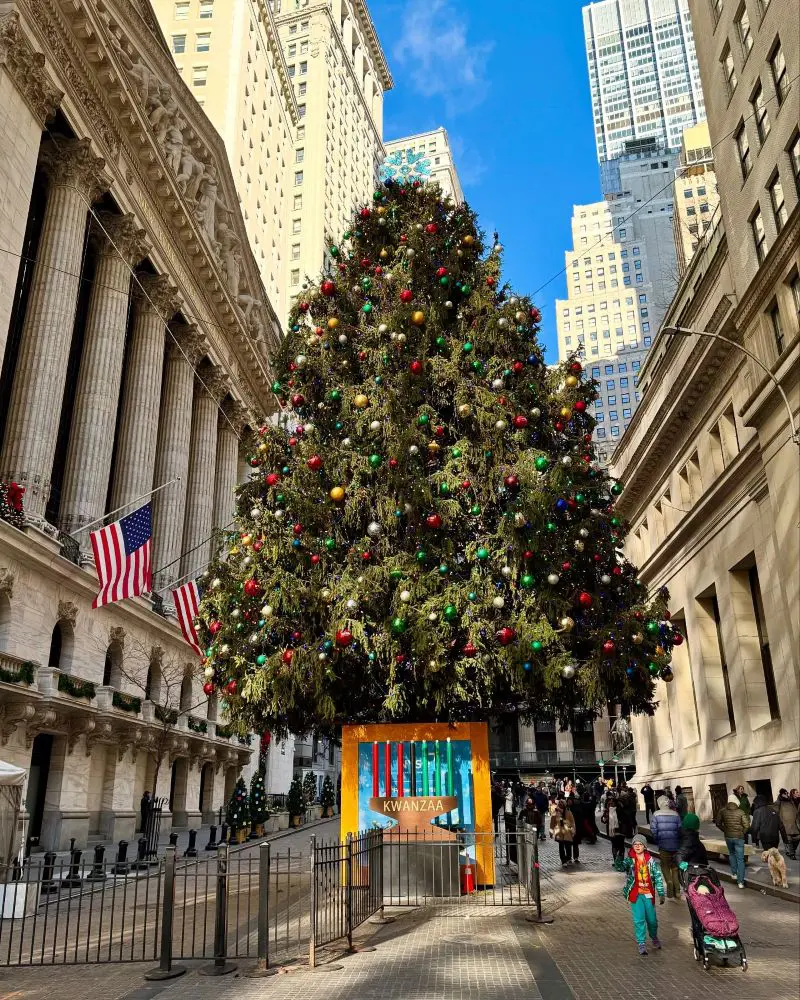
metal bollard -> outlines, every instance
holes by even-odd
[[[538,851],[538,829],[533,827],[534,834],[532,846],[533,856],[533,863],[532,867],[534,898],[536,909],[536,916],[526,916],[526,921],[540,924],[548,924],[553,923],[553,918],[549,916],[542,916],[542,909],[539,860]]]
[[[119,840],[116,861],[112,869],[113,874],[128,875],[130,865],[127,861],[127,856],[128,842],[125,840]]]
[[[197,857],[198,852],[196,846],[197,830],[189,830],[189,841],[187,849],[184,853],[184,857],[191,858]]]
[[[221,827],[220,839],[218,847],[223,845],[227,843],[228,837],[228,828],[227,824],[223,823]]]
[[[221,976],[233,972],[238,967],[234,964],[227,962],[227,913],[228,891],[228,846],[224,844],[218,848],[217,857],[217,877],[215,919],[214,964],[197,970],[201,976]]]
[[[148,843],[147,837],[143,836],[137,840],[137,857],[131,866],[131,870],[141,870],[149,868],[149,863],[147,859]]]
[[[55,852],[46,852],[44,856],[44,862],[42,870],[42,880],[40,886],[40,890],[42,894],[50,894],[58,891],[58,887],[53,877],[56,857]]]
[[[172,831],[169,835],[169,846],[173,847],[177,847],[178,833]]]
[[[279,972],[280,968],[271,968],[269,962],[269,921],[271,858],[269,842],[264,842],[259,845],[259,874],[258,897],[257,932],[257,965],[245,973],[246,977],[255,978],[271,976]]]
[[[106,875],[104,863],[105,846],[97,844],[94,849],[93,867],[86,879],[88,881],[97,882],[106,880]]]
[[[70,866],[67,877],[61,883],[61,888],[75,888],[80,887],[83,881],[80,874],[80,870],[82,851],[79,849],[71,848]],[[73,837],[71,844],[75,842]]]
[[[216,842],[217,826],[212,824],[210,827],[210,836],[209,841],[206,846],[204,850],[216,850],[218,846]]]
[[[160,959],[159,966],[146,973],[144,978],[151,981],[165,980],[179,977],[187,971],[185,967],[179,966],[172,967],[172,949],[175,883],[175,863],[176,851],[175,847],[171,846],[166,849],[164,860],[164,878],[162,904]]]
[[[310,925],[309,948],[309,965],[312,969],[316,967],[317,907],[317,870],[316,847],[316,838],[313,834],[310,838],[309,849],[311,879],[310,884]]]

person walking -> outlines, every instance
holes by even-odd
[[[499,833],[500,812],[504,807],[505,797],[502,786],[497,780],[491,787],[491,804],[493,817],[495,836]]]
[[[753,802],[750,831],[754,845],[760,846],[763,852],[773,847],[778,848],[782,836],[785,832],[777,808],[762,795],[756,795]]]
[[[625,842],[624,825],[626,821],[624,811],[620,814],[617,801],[613,796],[609,796],[606,801],[604,813],[606,820],[609,838],[611,842],[612,856],[612,867],[619,872],[624,872]],[[619,821],[622,814],[622,825]]]
[[[687,797],[683,792],[681,786],[676,786],[676,806],[678,814],[681,819],[681,821],[688,812],[689,806]]]
[[[740,783],[733,791],[738,798],[740,807],[745,814],[752,820],[751,809],[751,804],[744,785]],[[749,830],[745,836],[745,843],[747,843],[750,836],[750,832]]]
[[[654,902],[657,894],[661,905],[664,901],[665,885],[659,862],[649,853],[644,837],[637,834],[633,839],[631,848],[624,862],[624,870],[627,876],[623,893],[631,908],[631,914],[639,953],[642,957],[647,955],[646,938],[649,931],[653,946],[657,951],[662,947],[658,937],[658,923]]]
[[[681,864],[708,865],[708,857],[706,849],[700,839],[699,832],[700,822],[699,817],[694,813],[688,811],[681,821],[680,842],[675,858],[676,863],[680,870]]]
[[[736,880],[739,888],[745,888],[744,835],[750,827],[750,818],[743,813],[739,805],[739,797],[731,793],[725,806],[720,809],[715,819],[715,824],[723,833],[728,848],[731,873]]]
[[[533,797],[535,805],[542,818],[542,822],[538,828],[538,837],[542,841],[546,840],[545,819],[548,813],[548,798],[544,786],[542,785],[534,790]]]
[[[656,810],[655,799],[655,793],[649,781],[642,786],[641,791],[645,806],[646,824],[650,824],[650,816]]]
[[[145,790],[140,802],[140,815],[141,829],[142,833],[146,833],[148,819],[153,807],[152,799],[149,790]]]
[[[560,860],[562,867],[570,863],[572,859],[573,841],[575,830],[574,816],[568,808],[564,800],[558,800],[551,816],[550,825],[550,835],[558,844]]]
[[[680,845],[680,834],[681,820],[677,812],[670,808],[669,801],[665,794],[657,802],[658,808],[652,817],[650,827],[652,836],[658,847],[661,870],[666,884],[666,893],[668,898],[680,899],[680,886],[679,873],[676,866],[675,857]]]
[[[797,847],[800,842],[800,829],[798,825],[798,807],[792,800],[787,789],[781,788],[775,806],[784,829],[782,836],[787,848],[786,853],[788,858],[796,860]]]
[[[506,789],[504,805],[504,816],[505,830],[506,852],[507,863],[517,863],[516,823],[515,794],[513,787],[510,782]]]

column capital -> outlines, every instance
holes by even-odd
[[[20,24],[20,16],[18,11],[12,10],[0,17],[0,65],[3,65],[38,122],[42,126],[53,117],[63,97],[63,92],[58,89],[45,69],[45,58],[42,53],[34,51]]]
[[[225,401],[222,405],[218,423],[218,430],[229,430],[232,424],[236,435],[239,437],[248,422],[249,415],[245,407],[240,401],[234,399],[230,399]]]
[[[177,290],[172,284],[168,276],[164,274],[153,275],[147,274],[138,274],[134,287],[134,297],[140,309],[156,311],[161,319],[169,320],[182,305],[182,299]]]
[[[195,381],[195,392],[209,394],[217,405],[230,390],[230,381],[226,372],[218,366],[206,362],[197,370]]]
[[[105,160],[93,153],[90,139],[75,139],[60,136],[56,139],[49,139],[43,143],[40,158],[40,162],[52,184],[76,189],[91,203],[111,187],[111,180],[104,172]]]
[[[170,326],[167,350],[169,357],[179,357],[195,367],[202,357],[208,352],[209,344],[203,332],[194,324],[177,323]]]
[[[145,230],[138,227],[132,213],[119,215],[104,211],[99,213],[92,221],[92,237],[101,255],[120,256],[129,267],[138,264],[149,252]]]

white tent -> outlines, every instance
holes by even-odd
[[[18,827],[23,789],[27,774],[26,770],[0,760],[0,882],[6,882],[10,876],[10,869],[19,850]]]

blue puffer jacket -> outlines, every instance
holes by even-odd
[[[651,816],[650,827],[652,836],[660,849],[671,852],[676,852],[680,846],[681,819],[678,813],[668,808],[660,808]]]

